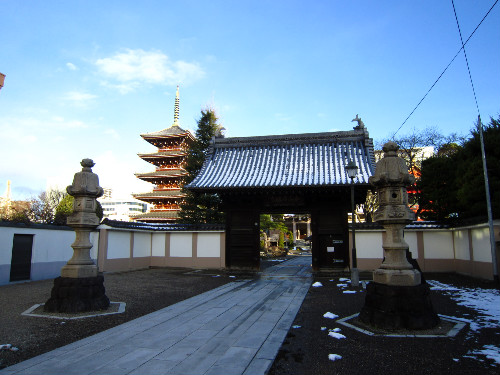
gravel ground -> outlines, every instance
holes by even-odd
[[[324,318],[323,313],[332,312],[343,318],[359,312],[364,302],[364,293],[361,287],[355,294],[344,294],[342,288],[337,286],[338,278],[317,274],[314,281],[320,281],[324,286],[310,289],[290,331],[270,370],[269,375],[300,374],[383,374],[392,373],[419,374],[439,374],[450,372],[457,374],[499,374],[500,365],[483,355],[470,355],[473,351],[482,349],[486,345],[500,346],[500,328],[496,321],[496,327],[473,330],[467,325],[455,338],[402,338],[369,336],[338,324],[333,320]],[[152,269],[139,271],[105,274],[106,293],[110,300],[127,303],[126,313],[67,321],[53,319],[21,316],[21,313],[37,303],[43,303],[49,297],[53,280],[14,284],[0,287],[0,344],[11,344],[20,350],[16,352],[0,350],[0,369],[149,313],[232,281],[231,273],[208,271],[197,272],[189,269]],[[436,311],[441,314],[479,321],[478,311],[457,304],[448,293],[432,290],[432,298]],[[498,285],[461,276],[446,274],[425,275],[428,279],[462,288],[498,289]],[[336,339],[328,336],[328,329],[340,328],[346,339]],[[338,354],[343,358],[334,362],[328,359],[328,354]],[[253,274],[233,274],[240,278],[251,278]],[[272,262],[263,262],[263,268],[277,264]]]
[[[36,304],[44,303],[50,296],[53,280],[46,280],[0,286],[0,344],[9,344],[20,349],[16,352],[0,350],[0,368],[6,367],[118,325],[217,287],[234,280],[224,273],[204,272],[194,272],[188,269],[166,269],[162,268],[118,273],[105,274],[105,282],[106,294],[111,301],[126,303],[126,312],[119,314],[72,320],[65,320],[24,316],[20,314]]]
[[[492,328],[484,328],[474,331],[467,324],[456,337],[421,338],[370,336],[339,324],[334,320],[322,317],[327,312],[332,312],[341,318],[350,316],[359,312],[364,304],[365,293],[362,288],[355,289],[338,287],[339,282],[338,278],[316,276],[314,281],[322,282],[323,287],[311,287],[297,315],[292,328],[289,332],[268,375],[297,374],[435,374],[500,374],[500,364],[484,355],[471,355],[474,351],[483,349],[484,345],[495,345],[500,354],[500,322],[493,320]],[[485,322],[484,317],[475,310],[457,304],[447,292],[430,290],[434,308],[439,314],[480,322]],[[452,274],[426,274],[427,279],[470,290],[480,288],[491,290],[498,295],[498,285]],[[328,329],[340,328],[346,338],[336,339],[328,335]],[[329,354],[341,355],[341,359],[334,361],[329,360]],[[343,290],[358,290],[353,294],[344,294]],[[500,311],[500,303],[495,308]],[[323,332],[320,327],[328,327]]]

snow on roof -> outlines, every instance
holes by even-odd
[[[256,137],[215,139],[202,169],[199,174],[187,187],[191,189],[218,190],[231,188],[308,187],[344,185],[351,183],[344,166],[353,159],[358,167],[358,175],[354,180],[354,184],[368,184],[368,179],[374,172],[374,162],[373,143],[365,128],[350,131],[324,133],[296,134]]]

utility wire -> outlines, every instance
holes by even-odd
[[[464,43],[460,34],[462,45],[456,54],[435,81],[422,98],[407,117],[393,135],[392,138],[394,138],[399,131],[405,124],[424,100],[437,83],[448,69],[450,66],[461,52],[463,49],[465,52],[465,46],[480,26],[498,2],[500,0],[496,0],[482,19]],[[474,92],[474,96],[476,99],[475,90]],[[468,61],[467,66],[469,69]],[[455,8],[453,4],[454,12]],[[469,71],[469,77],[470,75],[470,69]],[[476,107],[477,105],[477,99],[476,101]],[[456,12],[455,15],[456,18]],[[458,19],[457,22],[458,25]]]
[[[473,82],[469,65],[466,51],[462,36],[461,30],[456,12],[456,9],[454,4],[454,0],[451,0],[456,21],[462,47],[465,59],[469,77],[473,93],[476,106],[478,114],[478,116],[480,116],[480,112],[478,104],[475,90]]]
[[[494,280],[497,282],[499,281],[496,255],[496,251],[493,221],[492,206],[491,201],[487,163],[485,152],[484,138],[483,133],[483,125],[482,127],[480,112],[470,69],[466,52],[462,37],[461,31],[454,3],[454,0],[451,0],[458,29],[467,66],[470,81],[478,114],[478,121],[477,125],[480,138],[481,154],[482,159],[486,201],[490,239],[490,244],[492,257],[493,273]]]

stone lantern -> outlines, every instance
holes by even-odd
[[[407,260],[408,245],[404,239],[404,227],[413,221],[415,216],[408,206],[407,186],[411,185],[415,180],[413,176],[408,173],[408,169],[404,160],[397,156],[398,146],[393,142],[388,142],[383,146],[384,158],[377,162],[375,173],[368,181],[376,187],[379,199],[379,207],[374,215],[374,220],[383,225],[385,232],[383,239],[384,259],[380,267],[373,274],[373,282],[367,286],[367,293],[364,306],[359,316],[360,320],[367,324],[386,329],[425,329],[434,327],[439,321],[437,314],[433,310],[429,294],[429,287],[421,282],[421,274]]]
[[[90,250],[92,246],[90,239],[90,233],[98,226],[100,221],[96,214],[97,198],[103,195],[103,190],[99,185],[98,176],[92,172],[91,168],[95,165],[91,159],[82,159],[82,171],[74,175],[73,184],[67,187],[67,193],[74,197],[73,212],[67,219],[67,225],[75,230],[76,237],[75,242],[71,245],[73,249],[73,256],[61,270],[61,276],[55,279],[50,299],[45,303],[45,310],[53,312],[77,312],[103,310],[109,306],[109,300],[105,294],[104,282],[103,276],[98,274],[97,266],[90,257]]]

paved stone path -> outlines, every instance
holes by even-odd
[[[284,339],[311,284],[311,256],[294,258],[265,270],[260,278],[256,280],[233,282],[100,333],[25,361],[0,371],[1,375],[13,374],[36,375],[82,375],[93,374],[113,375],[136,374],[220,375],[245,374],[256,375],[265,374],[271,365]]]

